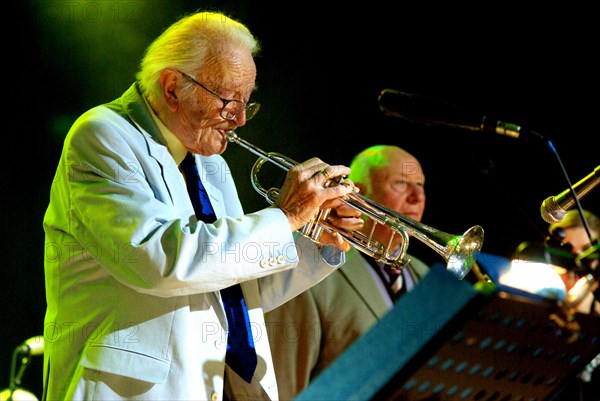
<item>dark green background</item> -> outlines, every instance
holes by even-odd
[[[283,153],[301,162],[315,155],[330,163],[350,164],[351,156],[368,145],[387,143],[402,146],[420,159],[427,175],[427,207],[423,222],[445,232],[458,234],[477,223],[485,229],[484,251],[509,256],[522,240],[542,240],[546,226],[539,214],[541,201],[568,188],[556,157],[544,141],[526,142],[453,130],[413,125],[381,114],[376,99],[383,87],[424,94],[462,105],[468,109],[529,127],[551,138],[574,184],[598,166],[598,99],[597,24],[590,9],[573,7],[489,5],[469,8],[450,2],[443,6],[373,1],[355,5],[329,6],[325,2],[279,3],[212,1],[27,1],[5,4],[4,25],[17,26],[6,31],[4,61],[5,74],[4,149],[3,221],[1,230],[2,278],[0,361],[0,388],[8,386],[11,351],[24,340],[42,333],[45,306],[42,221],[63,138],[74,119],[88,108],[117,98],[131,84],[144,48],[167,26],[186,13],[199,9],[221,10],[246,23],[262,43],[263,51],[257,60],[259,90],[254,97],[263,104],[259,115],[237,133],[265,150]],[[267,205],[250,186],[249,173],[256,157],[232,144],[226,154],[248,212]],[[39,394],[41,386],[41,357],[35,357],[25,375],[23,386]],[[442,260],[435,252],[412,239],[410,250],[432,264]],[[582,199],[583,206],[600,214],[599,189]]]

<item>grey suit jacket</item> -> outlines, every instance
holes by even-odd
[[[263,314],[318,282],[343,262],[343,256],[330,264],[325,263],[318,248],[309,240],[292,233],[286,217],[278,208],[270,207],[245,216],[227,164],[220,155],[195,158],[218,220],[213,224],[198,223],[182,177],[135,84],[120,98],[109,104],[93,108],[79,118],[68,133],[50,195],[50,202],[44,218],[47,310],[44,326],[45,345],[44,362],[45,397],[49,400],[190,400],[223,399],[227,324],[219,290],[241,282],[249,312],[259,361],[253,381],[254,387],[261,397],[277,399],[277,388]],[[231,396],[238,397],[236,386]],[[250,391],[244,388],[239,397]]]
[[[281,400],[291,400],[300,392],[322,371],[327,367],[356,340],[376,324],[390,309],[372,273],[370,264],[355,248],[346,253],[345,265],[315,286],[265,315],[267,325]],[[427,274],[429,268],[417,258],[411,257],[410,268],[418,280]]]

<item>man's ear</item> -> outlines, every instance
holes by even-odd
[[[355,187],[357,187],[359,189],[359,193],[364,195],[364,194],[366,191],[366,187],[362,184],[358,183],[354,183]]]
[[[164,101],[168,108],[172,111],[176,111],[179,105],[179,101],[177,95],[178,83],[182,76],[176,69],[168,68],[162,71],[160,78],[162,94]]]

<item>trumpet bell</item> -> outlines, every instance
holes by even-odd
[[[472,268],[475,262],[475,255],[480,252],[483,242],[484,232],[482,226],[474,226],[468,230],[461,236],[457,236],[447,244],[448,252],[444,255],[447,262],[447,270],[460,279],[464,278]]]

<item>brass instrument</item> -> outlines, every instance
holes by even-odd
[[[409,241],[409,235],[418,239],[440,254],[447,263],[447,269],[460,279],[464,278],[474,265],[476,253],[480,251],[483,241],[483,229],[479,226],[475,226],[469,229],[462,235],[453,235],[437,230],[392,210],[357,193],[351,193],[342,201],[374,220],[373,228],[378,224],[386,225],[391,229],[392,235],[387,246],[372,238],[373,230],[367,235],[357,231],[349,231],[334,226],[327,221],[329,210],[320,210],[299,232],[318,243],[323,229],[331,232],[336,231],[360,251],[387,265],[400,269],[407,263],[406,257]],[[228,131],[227,136],[228,141],[240,145],[260,157],[253,166],[251,177],[253,186],[256,191],[265,197],[271,205],[275,202],[279,194],[279,188],[264,189],[259,183],[258,174],[263,164],[268,161],[287,171],[299,163],[281,154],[272,152],[267,153],[241,138],[233,131]],[[401,236],[402,240],[399,250],[391,248],[392,240],[396,234]]]

